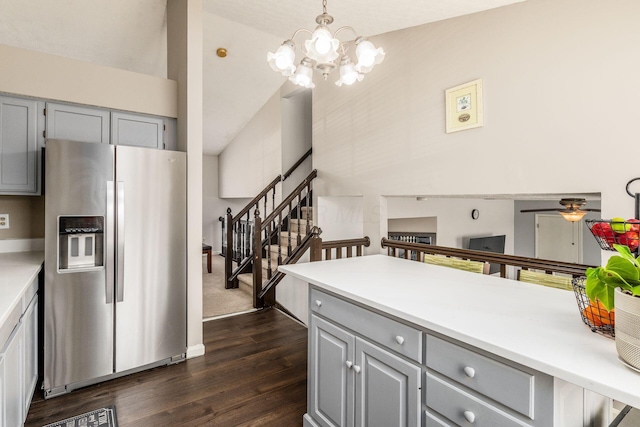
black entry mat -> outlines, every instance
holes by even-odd
[[[117,427],[117,422],[115,406],[110,406],[105,408],[101,408],[90,412],[43,426],[44,427]]]

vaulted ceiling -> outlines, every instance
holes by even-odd
[[[322,0],[204,0],[204,154],[219,154],[284,82],[285,78],[272,71],[266,61],[266,52],[273,51],[298,28],[314,29],[316,16],[322,13]],[[0,0],[0,43],[166,78],[166,0]],[[332,28],[348,25],[356,29],[360,35],[370,36],[511,4],[525,0],[327,0],[327,12],[335,18]],[[228,56],[220,59],[215,52],[218,47],[227,48]]]

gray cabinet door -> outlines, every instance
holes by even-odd
[[[355,337],[347,331],[313,314],[312,313],[310,325],[310,344],[308,409],[309,413],[318,424],[325,427],[350,427],[354,425],[354,379],[353,370],[355,351]]]
[[[38,323],[37,319],[38,307],[38,298],[36,294],[32,300],[23,316],[24,338],[24,378],[23,382],[24,386],[22,399],[25,417],[28,412],[33,394],[35,390],[38,377]]]
[[[4,354],[2,353],[2,349],[0,349],[0,427],[6,427],[6,417],[5,394],[6,396],[5,390],[6,386],[5,371]]]
[[[6,97],[0,97],[0,194],[36,194],[38,190],[38,161],[37,136],[37,101]]]
[[[123,145],[162,149],[163,145],[164,124],[162,118],[150,117],[141,115],[117,112],[113,112],[111,118],[111,143],[115,145]]]
[[[420,393],[420,380],[421,368],[387,351],[364,340],[356,337],[356,363],[354,370],[356,374],[356,426],[377,427],[387,427],[391,426],[406,427],[420,427],[421,410]]]
[[[46,138],[51,139],[60,139],[96,143],[109,143],[110,121],[110,111],[94,108],[52,103],[46,103]]]
[[[5,405],[4,410],[6,426],[21,426],[24,420],[23,415],[23,407],[22,402],[23,394],[24,344],[23,323],[18,323],[7,343],[4,353],[4,359],[5,369],[4,373],[5,397]]]

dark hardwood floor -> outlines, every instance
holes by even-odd
[[[68,394],[44,401],[38,389],[32,403],[25,427],[37,427],[109,405],[115,405],[119,427],[210,426],[301,426],[306,407],[307,329],[275,309],[266,310],[205,322],[204,331],[205,356],[131,375],[74,391]]]

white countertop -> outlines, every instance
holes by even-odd
[[[592,332],[582,321],[573,292],[491,276],[478,274],[382,255],[373,255],[346,259],[281,266],[280,270],[319,287],[400,318],[422,327],[445,335],[635,407],[640,408],[640,373],[624,366],[618,359],[614,340]]]
[[[44,258],[44,252],[39,251],[37,252],[22,252],[0,253],[0,325],[2,325],[16,305],[20,303],[21,298],[29,286],[37,276],[41,269]]]

